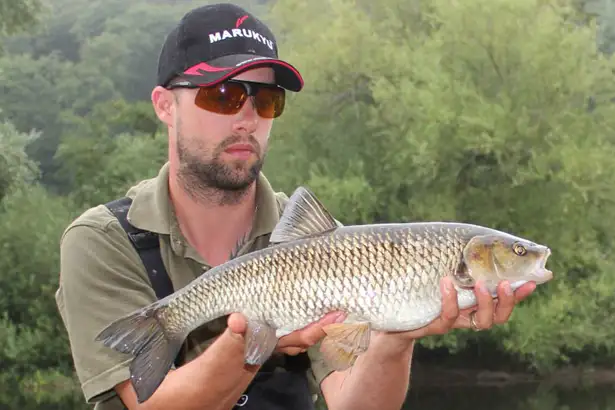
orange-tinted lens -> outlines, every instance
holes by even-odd
[[[240,110],[247,97],[244,87],[239,84],[227,83],[222,83],[212,87],[203,87],[199,89],[195,99],[195,104],[199,107],[205,110],[222,114],[235,114]]]
[[[285,94],[283,89],[267,87],[263,87],[258,90],[254,99],[256,108],[259,115],[265,118],[275,118],[282,114],[285,103]]]
[[[199,107],[205,110],[217,113],[230,115],[235,114],[240,110],[247,99],[248,95],[248,91],[245,86],[238,82],[225,82],[212,87],[206,87],[200,88],[195,99],[195,104]],[[275,87],[250,85],[257,88],[254,97],[254,101],[257,112],[262,118],[275,118],[282,114],[285,103],[285,93],[283,89]]]

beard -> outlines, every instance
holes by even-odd
[[[179,163],[178,179],[184,190],[197,201],[225,205],[237,204],[247,193],[250,186],[257,178],[262,168],[265,154],[261,155],[261,148],[257,140],[251,135],[247,138],[236,136],[228,137],[212,150],[202,146],[191,149],[187,147],[184,136],[177,132],[177,148]],[[256,160],[252,163],[243,160],[223,161],[221,157],[225,149],[235,143],[249,143],[254,149]]]

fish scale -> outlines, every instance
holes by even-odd
[[[550,253],[548,248],[509,234],[484,227],[460,223],[428,222],[340,226],[313,194],[304,188],[298,188],[290,198],[279,222],[270,237],[270,247],[239,256],[209,270],[183,288],[110,324],[96,338],[107,346],[134,356],[130,366],[131,379],[140,403],[148,399],[162,382],[184,340],[192,330],[227,314],[240,311],[247,319],[245,362],[262,365],[272,353],[279,337],[314,322],[330,311],[343,311],[348,315],[345,323],[329,325],[323,329],[327,335],[321,342],[323,357],[334,370],[346,370],[368,347],[371,330],[390,331],[412,330],[427,325],[440,314],[441,302],[439,283],[444,276],[450,276],[456,282],[460,309],[477,303],[471,287],[480,278],[487,281],[492,293],[503,275],[517,286],[528,280],[547,281],[552,273],[543,267]],[[511,269],[494,269],[496,262]]]
[[[371,235],[363,234],[357,235],[353,230],[322,239],[274,250],[269,255],[247,261],[239,260],[228,269],[228,273],[210,281],[208,289],[235,290],[234,296],[230,294],[218,298],[214,293],[200,301],[225,301],[221,303],[201,304],[201,310],[195,310],[193,306],[183,305],[183,309],[192,314],[175,316],[177,320],[184,321],[204,316],[219,316],[236,311],[261,312],[256,318],[270,323],[273,327],[291,329],[299,328],[325,313],[323,309],[357,309],[356,314],[362,317],[380,313],[382,299],[378,297],[385,286],[383,272],[413,279],[409,289],[421,291],[449,272],[430,268],[430,266],[450,266],[458,259],[453,249],[439,253],[451,255],[448,261],[434,259],[435,253],[427,252],[423,240],[415,241],[407,230],[391,228],[387,235],[378,232]],[[294,300],[291,312],[286,307],[279,309],[271,303],[276,300]],[[339,258],[341,245],[350,243],[352,247],[346,259]],[[408,270],[403,270],[400,266],[411,266],[416,263],[415,271],[424,271],[424,275],[408,275]],[[395,244],[404,243],[403,236],[407,237],[408,251],[402,253]],[[259,278],[263,279],[262,286],[257,286],[255,292],[249,292],[248,288],[253,289]],[[409,298],[400,294],[397,303],[410,302]],[[207,295],[208,290],[196,287],[194,292]],[[409,258],[412,251],[421,258]],[[322,270],[310,269],[310,266],[322,266]],[[454,247],[455,243],[449,242],[443,246]],[[264,259],[270,260],[267,265],[260,262]],[[216,280],[222,280],[222,284],[216,286]],[[314,303],[313,296],[317,297],[318,304]],[[357,304],[348,305],[350,299]],[[398,292],[406,289],[400,285]],[[392,310],[401,306],[391,306]],[[199,325],[195,321],[191,327]],[[308,247],[312,252],[306,252]]]

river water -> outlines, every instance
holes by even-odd
[[[517,384],[503,387],[454,386],[438,387],[414,387],[410,389],[402,410],[566,410],[615,410],[615,386],[583,387],[548,387],[544,385],[532,384]],[[320,401],[317,410],[323,410],[327,407]]]
[[[596,387],[580,387],[572,388],[550,387],[533,384],[518,384],[505,387],[477,387],[465,386],[443,387],[424,387],[410,388],[403,410],[447,409],[456,410],[615,410],[615,386],[608,385]]]
[[[615,410],[615,383],[595,386],[583,386],[582,382],[576,384],[577,387],[567,387],[549,386],[545,383],[532,382],[509,384],[503,387],[481,386],[472,383],[447,385],[436,385],[431,380],[429,384],[412,386],[408,394],[402,410],[562,410]],[[85,410],[93,408],[83,404],[80,396],[72,402],[68,401],[62,404],[38,404],[14,397],[10,403],[0,401],[0,410]],[[326,410],[324,403],[320,399],[316,410]],[[567,385],[575,386],[576,382]]]

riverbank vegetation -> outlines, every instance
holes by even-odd
[[[292,62],[305,76],[306,90],[288,97],[286,112],[274,125],[265,173],[276,188],[290,193],[298,185],[308,185],[342,223],[444,220],[476,223],[505,230],[550,246],[554,250],[549,265],[556,277],[516,309],[510,323],[487,332],[459,332],[422,340],[417,358],[446,364],[490,363],[488,367],[547,373],[564,366],[612,366],[615,362],[615,327],[610,326],[615,309],[615,160],[615,85],[611,53],[615,46],[615,18],[607,1],[537,0],[386,0],[376,3],[362,0],[266,1],[237,1],[268,21],[279,35],[280,56]],[[148,95],[154,83],[158,51],[166,33],[185,11],[204,2],[151,0],[50,0],[38,2],[0,0],[0,10],[20,6],[0,16],[2,53],[0,63],[0,287],[0,403],[16,407],[55,405],[75,409],[83,407],[81,394],[73,375],[69,347],[54,301],[59,268],[58,241],[65,226],[85,208],[115,198],[140,179],[154,176],[166,156],[166,135],[153,114]]]

